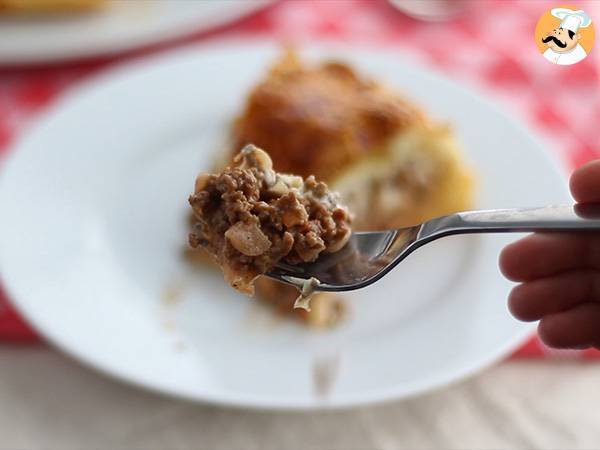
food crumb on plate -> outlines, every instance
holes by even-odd
[[[312,370],[314,392],[317,397],[323,398],[328,396],[332,390],[339,373],[340,353],[333,353],[335,354],[321,355],[316,355],[313,362],[313,372]]]

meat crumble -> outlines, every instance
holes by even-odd
[[[339,203],[338,196],[330,191],[325,183],[319,182],[312,175],[304,179],[298,176],[276,173],[273,169],[271,159],[267,153],[252,145],[246,145],[234,159],[234,165],[217,174],[200,174],[196,180],[194,194],[188,198],[197,222],[188,239],[192,247],[203,247],[213,256],[222,268],[226,280],[235,288],[250,295],[254,292],[253,282],[258,276],[267,272],[279,263],[296,264],[316,261],[321,253],[333,253],[344,247],[351,234],[351,217],[347,209]]]

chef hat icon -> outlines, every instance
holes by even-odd
[[[551,14],[561,20],[560,27],[564,29],[573,31],[575,34],[579,28],[583,28],[588,27],[591,23],[591,19],[588,14],[581,10],[572,10],[568,8],[555,8],[551,10]]]

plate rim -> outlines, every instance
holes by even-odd
[[[24,66],[25,67],[48,64],[55,64],[81,61],[83,62],[97,59],[108,58],[128,53],[152,48],[153,46],[166,45],[179,39],[183,39],[195,33],[208,33],[250,16],[276,4],[277,0],[254,0],[250,1],[236,0],[235,8],[229,10],[223,19],[218,19],[212,16],[204,19],[200,26],[190,19],[183,24],[176,24],[155,34],[147,32],[131,37],[118,45],[110,45],[106,43],[97,43],[89,47],[71,47],[42,52],[28,51],[20,55],[0,53],[0,67]]]

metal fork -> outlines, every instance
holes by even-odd
[[[580,204],[573,206],[551,206],[527,209],[504,209],[463,212],[436,218],[419,225],[399,229],[373,232],[359,232],[353,233],[347,245],[339,252],[323,255],[313,263],[294,265],[280,264],[266,275],[279,281],[297,286],[304,280],[316,279],[320,282],[315,287],[314,291],[347,291],[363,288],[375,282],[387,274],[411,253],[426,244],[445,236],[474,233],[535,232],[547,231],[562,232],[577,232],[600,231],[600,204]]]

